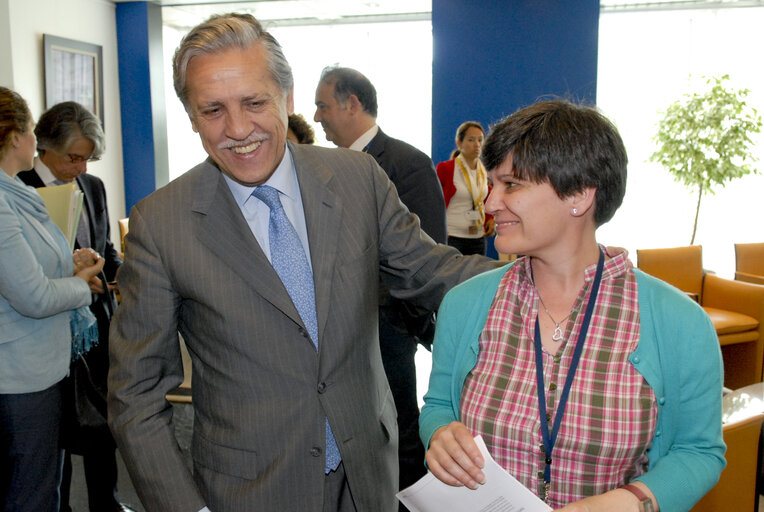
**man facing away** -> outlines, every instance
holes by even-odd
[[[174,57],[174,86],[210,158],[132,208],[125,263],[120,273],[121,304],[112,324],[109,421],[139,495],[148,511],[394,511],[397,482],[397,432],[394,406],[379,354],[377,289],[381,273],[392,295],[427,309],[435,309],[445,292],[457,282],[493,266],[484,260],[465,258],[452,249],[435,243],[418,227],[418,220],[399,201],[394,186],[372,158],[362,153],[286,143],[287,117],[293,110],[293,73],[277,42],[251,15],[230,14],[214,16],[184,37]],[[172,408],[164,396],[184,378],[177,332],[183,336],[192,359],[194,423],[192,443],[193,474],[186,467],[173,433]]]
[[[316,111],[313,120],[320,122],[328,139],[340,147],[368,153],[377,161],[393,183],[403,204],[420,219],[421,227],[437,243],[446,243],[446,219],[443,195],[432,160],[421,151],[406,143],[385,134],[376,123],[378,106],[376,91],[369,79],[357,70],[343,67],[327,67],[322,72],[315,94]],[[392,392],[398,415],[399,445],[400,489],[407,487],[425,475],[424,448],[418,435],[418,409],[415,356],[418,341],[428,345],[431,341],[433,312],[418,310],[409,303],[392,297],[382,285],[380,289],[380,310],[379,333],[382,361]]]
[[[36,187],[51,186],[75,182],[84,195],[82,214],[74,247],[90,247],[105,258],[104,273],[107,281],[114,281],[122,260],[111,241],[109,219],[104,184],[99,178],[86,173],[88,162],[98,160],[104,150],[104,135],[99,119],[83,106],[75,102],[64,102],[53,106],[40,117],[35,129],[38,153],[34,169],[18,173],[19,178],[28,185]],[[100,342],[84,355],[91,379],[83,378],[78,392],[87,392],[101,407],[103,425],[84,431],[73,421],[75,396],[74,365],[66,382],[63,444],[65,452],[61,489],[61,511],[70,511],[69,497],[72,472],[71,453],[82,454],[88,494],[89,509],[94,512],[129,511],[128,507],[120,502],[117,487],[117,466],[114,442],[106,424],[105,402],[99,397],[105,396],[108,370],[108,340],[109,324],[114,306],[112,294],[103,294],[102,284],[96,278],[91,286],[97,294],[90,308],[97,320]]]

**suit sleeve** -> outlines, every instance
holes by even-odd
[[[498,261],[479,256],[465,257],[455,249],[441,244],[435,244],[430,237],[422,235],[413,215],[401,204],[395,188],[382,170],[378,167],[372,174],[376,195],[379,234],[381,275],[392,296],[399,299],[410,301],[420,307],[436,311],[444,294],[455,285],[468,278],[501,265]]]
[[[136,205],[131,215],[126,262],[120,272],[120,286],[122,302],[111,324],[110,337],[110,362],[108,406],[110,426],[142,502],[148,511],[175,512],[201,510],[205,504],[184,461],[174,435],[172,407],[164,396],[182,382],[183,372],[177,329],[180,300],[172,286],[147,221],[142,216],[140,207]]]

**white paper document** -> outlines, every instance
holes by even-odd
[[[397,493],[398,499],[412,512],[548,512],[553,510],[495,462],[489,453],[481,436],[476,436],[475,440],[485,460],[483,471],[486,477],[485,484],[479,486],[477,490],[472,490],[464,486],[454,487],[442,482],[429,472],[413,485]]]

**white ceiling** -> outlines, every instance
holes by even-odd
[[[182,29],[189,29],[213,14],[229,12],[248,12],[263,22],[277,22],[281,25],[307,25],[331,22],[336,23],[429,19],[431,14],[432,0],[257,0],[253,1],[199,0],[150,0],[154,3],[162,6],[163,24]],[[131,0],[112,0],[118,2]]]

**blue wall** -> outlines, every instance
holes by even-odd
[[[165,105],[163,92],[162,31],[161,6],[142,1],[117,3],[116,8],[120,101],[124,171],[125,201],[127,214],[136,202],[167,183],[169,174],[167,153]]]
[[[437,163],[447,159],[454,146],[454,135],[458,125],[467,120],[480,121],[487,130],[490,125],[520,108],[549,95],[595,103],[596,91],[599,0],[480,0],[432,0],[433,49],[432,159]]]

